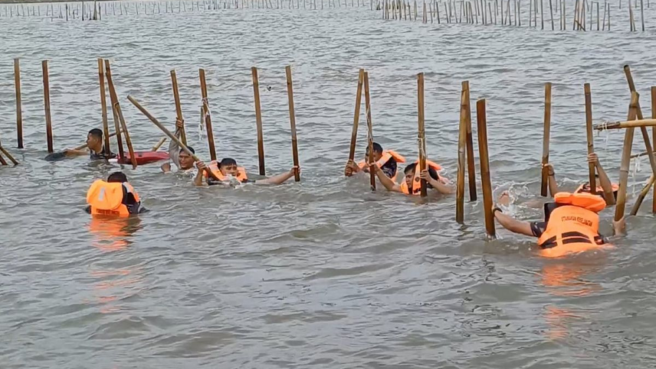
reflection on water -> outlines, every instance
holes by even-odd
[[[139,267],[119,268],[110,268],[112,262],[98,262],[90,267],[89,273],[94,280],[93,287],[94,304],[99,304],[101,313],[115,313],[121,311],[120,300],[136,295],[143,289],[139,285],[142,281],[143,270]],[[142,228],[140,217],[117,218],[97,216],[90,219],[89,230],[92,236],[92,245],[105,253],[125,251],[133,243],[132,239],[135,233]],[[111,260],[112,254],[106,254],[102,258]]]

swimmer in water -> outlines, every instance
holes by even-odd
[[[619,186],[612,183],[599,161],[598,157],[596,153],[590,153],[587,157],[588,163],[592,163],[595,167],[597,171],[597,177],[599,181],[599,185],[596,192],[598,196],[600,196],[605,200],[607,205],[610,206],[615,204],[617,193]],[[555,178],[555,172],[552,164],[545,164],[544,167],[548,168],[548,182],[549,190],[552,195],[560,192],[558,185]],[[574,193],[590,193],[590,183],[586,182],[578,187]],[[613,196],[606,196],[606,193],[613,194]]]
[[[380,181],[388,191],[402,193],[408,195],[420,195],[421,179],[426,180],[427,184],[427,189],[432,189],[436,192],[442,194],[450,194],[454,193],[454,187],[448,184],[447,180],[439,176],[438,172],[442,167],[432,162],[427,161],[428,168],[418,174],[419,167],[417,162],[408,165],[404,170],[405,177],[401,184],[397,184],[375,165],[371,165]]]
[[[103,134],[102,130],[97,128],[89,131],[87,137],[86,141],[88,150],[78,150],[68,149],[64,151],[65,157],[74,157],[79,156],[90,155],[90,160],[98,160],[111,159],[116,158],[117,155],[110,152],[107,156],[105,153],[103,143]]]
[[[393,150],[383,150],[383,147],[377,143],[373,143],[373,158],[378,168],[380,168],[385,175],[395,181],[397,174],[397,163],[405,163],[405,158]],[[366,163],[369,162],[369,149],[368,145],[365,154],[365,159],[356,164],[356,163],[351,160],[348,161],[345,170],[345,176],[350,177],[359,172],[368,173],[369,169]]]
[[[135,214],[143,213],[148,210],[142,207],[140,197],[134,189],[129,183],[125,174],[121,172],[114,172],[108,176],[107,181],[97,180],[93,183],[87,193],[87,201],[88,205],[85,210],[88,213],[94,215],[102,215],[124,217]]]
[[[218,164],[213,162],[208,166],[200,161],[196,162],[196,167],[199,168],[193,183],[197,186],[203,186],[203,180],[206,176],[205,169],[209,169],[220,181],[217,181],[211,178],[207,180],[208,185],[225,184],[235,181],[239,183],[251,183],[263,185],[269,184],[272,185],[280,185],[295,175],[296,171],[300,171],[300,168],[295,166],[289,171],[269,178],[258,180],[248,180],[246,170],[242,167],[238,167],[236,160],[229,158],[223,158]]]
[[[193,157],[179,147],[176,141],[171,141],[169,145],[169,152],[170,162],[162,164],[161,168],[164,173],[168,173],[172,171],[171,162],[176,166],[177,172],[188,176],[195,177],[197,171],[194,165],[194,161]],[[182,120],[176,119],[176,126],[175,137],[180,138],[182,131],[184,122]],[[190,146],[186,147],[195,155],[195,150]]]
[[[538,238],[537,243],[540,248],[540,254],[545,257],[560,257],[580,252],[610,247],[608,240],[599,234],[599,217],[598,213],[606,207],[606,203],[601,197],[586,193],[573,193],[559,192],[554,197],[554,202],[545,204],[544,208],[545,216],[544,221],[537,221],[531,222],[521,221],[503,213],[497,204],[493,205],[493,213],[496,220],[502,227],[514,233]],[[625,231],[625,218],[616,222],[612,221],[615,235],[622,235]],[[503,193],[500,197],[498,203],[507,202],[508,193]]]

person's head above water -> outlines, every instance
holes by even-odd
[[[381,159],[383,152],[383,147],[379,144],[375,142],[372,144],[373,150],[373,156],[374,162],[375,162]],[[368,162],[369,156],[369,146],[367,145],[365,153],[365,161]]]
[[[113,172],[115,173],[111,173],[108,177],[107,182],[112,183],[123,183],[128,182],[126,175],[122,172]]]
[[[103,134],[102,130],[95,128],[97,129],[93,129],[88,132],[87,141],[86,141],[88,148],[96,152],[98,152],[102,150],[103,144]]]
[[[219,168],[223,175],[225,175],[229,174],[236,177],[236,175],[237,177],[239,172],[237,163],[235,159],[229,158],[225,158],[221,160],[219,164]]]
[[[413,183],[415,176],[415,169],[418,170],[417,163],[413,163],[409,165],[404,169],[405,181],[408,188],[412,188]],[[428,171],[431,178],[438,181],[439,176],[436,170],[432,167],[428,167]],[[433,187],[429,184],[427,184],[429,188]]]
[[[179,156],[178,158],[180,166],[180,169],[185,170],[191,169],[193,167],[194,161],[193,156],[188,154],[187,152],[182,149],[179,152]],[[195,154],[195,150],[190,146],[186,147],[194,154]]]

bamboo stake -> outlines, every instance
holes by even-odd
[[[651,189],[651,188],[656,180],[656,177],[653,173],[649,178],[648,182],[643,188],[639,194],[630,212],[630,215],[635,216],[638,212],[641,205],[644,200],[644,199]]]
[[[201,87],[202,101],[203,105],[203,116],[205,120],[207,137],[209,146],[211,160],[216,161],[217,159],[215,147],[211,117],[208,100],[208,95],[206,83],[205,73],[205,69],[199,69],[199,75]]]
[[[628,128],[633,128],[652,127],[656,126],[656,119],[644,119],[642,120],[620,121],[614,122],[610,122],[594,125],[593,129],[596,130],[617,129]]]
[[[128,96],[128,100],[149,119],[153,123],[167,136],[174,142],[184,151],[193,158],[194,162],[196,162],[200,160],[189,148],[176,137],[142,106],[131,96]],[[206,167],[206,172],[209,177],[218,181],[220,181],[213,172]]]
[[[426,169],[426,152],[424,118],[424,74],[420,72],[417,76],[418,96],[418,131],[419,153],[419,167],[420,173]],[[427,180],[422,179],[420,183],[420,197],[427,197]]]
[[[4,166],[8,165],[7,161],[3,158],[1,154],[0,155],[0,164]]]
[[[641,12],[641,17],[642,29],[643,33],[645,31],[644,16],[644,7],[643,0],[640,0]]]
[[[107,156],[111,153],[110,146],[110,140],[109,131],[107,110],[106,97],[105,84],[104,65],[104,61],[102,58],[98,58],[97,63],[98,61],[99,86],[100,92],[101,108],[103,128],[104,142],[104,152]]]
[[[46,124],[47,146],[48,153],[54,153],[53,144],[52,123],[51,119],[50,104],[49,76],[48,65],[48,61],[45,59],[42,63],[43,82],[44,90],[44,98],[45,116]]]
[[[458,152],[458,167],[456,185],[456,222],[462,224],[464,221],[464,201],[465,179],[465,175],[466,141],[466,132],[467,98],[465,88],[466,81],[462,83],[460,116],[459,129]]]
[[[369,155],[368,162],[373,164],[373,132],[371,112],[370,95],[368,75],[368,72],[364,72],[364,82],[365,104],[368,132],[368,141]],[[370,174],[370,182],[371,190],[375,192],[376,188],[375,173],[371,170],[369,170]]]
[[[359,69],[358,82],[356,96],[355,108],[353,125],[349,153],[348,161],[354,161],[355,157],[355,153],[360,112],[361,106],[361,102],[363,82],[365,73],[364,69]]]
[[[20,59],[16,58],[14,61],[15,90],[16,94],[16,112],[17,134],[17,145],[19,149],[24,149],[23,140],[23,136],[22,113],[21,92],[20,71]]]
[[[262,122],[260,101],[259,90],[259,83],[258,72],[256,67],[251,67],[252,75],[254,95],[254,99],[256,118],[257,139],[258,143],[259,174],[263,176],[265,175],[265,157],[263,139],[263,131]]]
[[[585,101],[586,121],[587,149],[588,155],[594,153],[594,142],[592,126],[592,114],[591,97],[591,93],[590,84],[586,83],[584,86]],[[589,174],[590,194],[596,195],[597,192],[595,172],[595,165],[592,163],[588,163],[589,169]]]
[[[477,100],[477,119],[478,133],[479,153],[481,172],[485,221],[486,230],[489,236],[495,237],[496,233],[495,230],[494,215],[492,211],[492,207],[493,203],[489,164],[487,137],[486,114],[486,103],[485,99]]]
[[[468,169],[469,189],[470,201],[476,201],[477,199],[475,169],[475,163],[472,128],[470,95],[469,82],[465,81],[462,86],[465,92],[466,112],[465,118],[466,132],[466,154]]]
[[[172,84],[174,99],[176,110],[177,119],[182,122],[182,126],[180,134],[180,138],[182,143],[187,144],[186,131],[184,123],[184,119],[182,111],[178,87],[176,71],[173,68],[170,73]]]
[[[126,145],[130,156],[130,161],[134,169],[138,168],[136,158],[125,120],[120,106],[119,99],[114,86],[113,82],[109,60],[105,60],[106,72],[106,76],[109,90],[110,94],[110,99],[112,103],[113,110],[120,123],[121,129],[123,134],[125,138]],[[125,162],[126,160],[125,156],[120,155],[120,161]],[[120,134],[120,130],[117,129],[117,138]]]
[[[549,82],[545,84],[545,104],[544,119],[543,142],[542,164],[543,166],[542,171],[541,186],[541,196],[546,197],[548,193],[548,170],[544,166],[549,163],[549,153],[550,131],[551,109],[551,83]]]
[[[0,152],[4,153],[4,154],[14,165],[18,165],[19,164],[17,160],[3,147],[1,143],[0,144]],[[1,154],[0,157],[0,163],[2,163],[2,165],[7,165],[7,162],[3,159],[2,158]]]
[[[654,157],[648,131],[647,131],[646,127],[640,127],[641,132],[645,145],[646,150],[652,170],[652,175],[656,175],[656,158]],[[633,80],[629,66],[625,65],[624,69],[628,84],[629,88],[632,93],[636,91],[635,84]],[[642,112],[639,102],[636,102],[636,118],[639,120],[644,118]],[[644,195],[642,198],[639,197],[634,205],[636,213],[644,199]],[[633,212],[632,210],[632,215],[636,215]],[[648,188],[645,194],[648,192]]]
[[[652,119],[656,119],[656,87],[652,85],[651,90],[651,101]],[[652,213],[656,213],[656,186],[655,188],[653,197],[652,208]],[[656,128],[652,128],[653,144],[652,142],[653,147],[656,147]]]
[[[288,101],[290,118],[290,122],[292,141],[292,145],[293,163],[296,168],[294,173],[296,182],[300,181],[299,163],[297,141],[294,104],[293,91],[292,77],[291,66],[286,66],[285,70],[286,70],[287,87],[288,97]]]
[[[111,93],[110,96],[110,100],[112,103],[112,110],[115,129],[116,136],[117,138],[117,142],[119,157],[122,158],[124,157],[124,152],[122,140],[121,129],[117,112],[111,99]],[[107,67],[109,67],[109,61],[105,59],[105,76],[109,82],[109,74],[111,73],[111,69]]]
[[[152,147],[151,151],[155,152],[164,144],[167,139],[166,137],[161,137],[157,144]]]
[[[625,135],[620,172],[620,181],[616,205],[616,210],[614,220],[618,221],[624,217],[625,209],[626,196],[630,165],[630,156],[632,147],[634,132],[634,128],[629,128],[625,131]],[[627,120],[635,119],[636,115],[639,96],[637,92],[632,92],[632,96]]]

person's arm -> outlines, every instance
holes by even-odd
[[[279,185],[291,178],[294,177],[296,170],[300,170],[300,168],[295,166],[290,171],[268,178],[260,180],[256,180],[254,184],[269,185]]]
[[[552,165],[549,163],[543,165],[545,166],[543,167],[547,168],[548,178],[548,183],[549,191],[552,198],[555,194],[559,192],[559,190],[557,182],[555,176],[555,172]]]
[[[204,174],[206,168],[205,164],[201,161],[196,162],[196,164],[198,170],[193,182],[195,186],[203,186],[203,172]]]
[[[400,186],[397,184],[384,173],[377,165],[373,164],[369,167],[373,170],[381,183],[388,191],[393,192],[397,192],[402,193]]]
[[[455,188],[452,186],[444,183],[438,179],[438,180],[433,179],[429,174],[428,170],[423,170],[420,175],[420,178],[425,180],[437,191],[442,194],[450,194],[454,193]]]
[[[615,205],[616,201],[613,193],[612,184],[607,174],[600,163],[596,154],[592,153],[588,155],[588,161],[593,162],[597,170],[600,184],[603,190],[603,194],[602,195],[608,206]]]
[[[65,156],[68,157],[75,157],[89,155],[89,151],[85,150],[78,150],[70,149],[66,149],[64,152]]]
[[[505,214],[495,205],[493,209],[493,213],[496,220],[501,225],[506,229],[514,233],[520,234],[528,236],[534,236],[531,226],[529,222],[520,221],[513,218]]]
[[[169,163],[165,163],[160,166],[162,167],[160,167],[163,173],[167,173],[171,172],[171,164]]]

